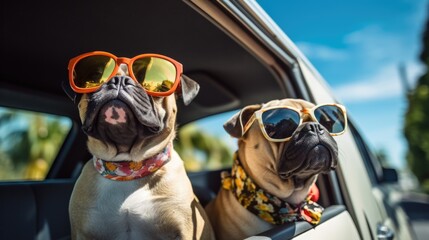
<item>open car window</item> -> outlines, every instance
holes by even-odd
[[[0,107],[0,181],[31,180],[41,180],[45,179],[64,141],[72,126],[72,122],[69,118],[65,117],[48,114],[3,107]]]
[[[178,132],[176,141],[174,144],[175,149],[181,157],[184,162],[186,170],[189,172],[195,172],[207,170],[217,170],[231,167],[232,163],[232,155],[237,149],[237,141],[227,134],[227,133],[223,128],[223,123],[227,121],[236,111],[232,111],[223,113],[200,119],[196,121],[187,124],[180,127]]]
[[[232,155],[237,149],[237,140],[227,134],[222,125],[239,110],[214,115],[180,126],[174,146],[184,162],[187,171],[188,171],[193,182],[194,189],[204,205],[211,201],[215,194],[218,190],[220,186],[220,171],[215,171],[218,170],[228,168],[232,166]],[[329,236],[329,239],[361,239],[347,208],[336,200],[334,189],[338,188],[334,171],[333,173],[320,175],[317,183],[320,193],[320,200],[317,202],[325,208],[321,223],[316,227],[304,221],[282,225],[261,233],[247,239],[309,239],[318,236]],[[199,194],[203,188],[207,188],[207,184],[211,189],[211,193],[213,196],[209,197]],[[202,191],[206,194],[207,190]]]

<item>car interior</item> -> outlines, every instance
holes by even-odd
[[[3,58],[0,74],[0,106],[64,116],[72,120],[71,128],[45,179],[41,181],[0,181],[0,210],[3,216],[0,220],[0,239],[70,239],[68,212],[69,198],[76,180],[84,163],[91,158],[86,146],[86,137],[82,131],[76,106],[63,91],[62,84],[67,81],[67,66],[69,59],[83,53],[97,50],[109,52],[118,56],[131,57],[144,53],[159,53],[175,59],[184,65],[184,74],[199,83],[201,89],[197,97],[188,107],[178,101],[178,125],[181,126],[199,119],[223,112],[240,109],[246,105],[265,102],[274,99],[290,97],[311,100],[290,64],[277,55],[243,23],[230,12],[221,9],[221,1],[206,1],[221,16],[227,16],[230,22],[223,23],[207,14],[208,9],[201,9],[190,1],[165,0],[161,1],[145,1],[127,0],[119,2],[113,1],[2,1],[2,35],[1,54]],[[320,204],[326,208],[322,222],[345,210],[336,177],[336,172],[319,177]],[[188,173],[195,191],[203,206],[215,197],[220,185],[220,169]],[[310,229],[311,225],[305,222],[297,222],[275,228],[259,235],[279,239],[289,238]],[[275,66],[267,63],[246,41],[256,43],[260,49],[272,59]],[[242,37],[238,37],[231,29],[239,28]],[[283,72],[279,72],[279,65]]]

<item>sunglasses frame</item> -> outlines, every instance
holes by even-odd
[[[138,55],[132,58],[118,57],[110,53],[102,51],[94,51],[92,52],[85,53],[75,57],[70,60],[68,65],[69,77],[69,82],[72,89],[77,93],[89,93],[94,92],[101,87],[104,83],[99,86],[87,88],[81,88],[76,85],[73,80],[73,72],[76,65],[79,61],[87,57],[92,56],[104,56],[112,58],[115,62],[115,67],[113,71],[106,82],[110,81],[112,77],[118,73],[119,67],[122,63],[126,64],[128,68],[129,76],[141,85],[142,85],[136,78],[132,70],[132,66],[135,61],[142,58],[147,57],[153,57],[163,59],[173,64],[176,70],[176,76],[175,81],[173,85],[169,91],[165,92],[153,92],[145,89],[148,95],[160,97],[164,96],[168,96],[175,92],[180,83],[181,77],[183,73],[183,68],[182,64],[171,58],[163,55],[151,53],[143,54]]]
[[[260,129],[266,139],[272,142],[284,142],[289,140],[293,135],[294,131],[291,136],[286,138],[280,139],[274,139],[269,136],[266,132],[263,124],[262,115],[264,112],[275,109],[288,109],[298,113],[299,117],[300,117],[300,121],[297,128],[303,123],[303,116],[309,115],[313,121],[319,123],[314,115],[314,111],[318,108],[324,106],[335,106],[341,109],[344,114],[344,118],[345,122],[344,126],[344,130],[338,133],[328,133],[332,136],[337,136],[343,134],[347,128],[347,115],[346,108],[342,105],[334,103],[329,104],[323,104],[317,105],[309,109],[305,108],[301,110],[293,107],[287,106],[277,106],[269,107],[264,109],[260,109],[254,112],[251,117],[247,122],[244,127],[240,117],[240,122],[242,129],[242,137],[249,130],[255,120],[257,120],[259,124]]]

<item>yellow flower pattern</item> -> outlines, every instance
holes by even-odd
[[[231,171],[231,175],[226,172],[222,173],[222,185],[224,189],[232,191],[241,205],[264,220],[272,224],[283,224],[289,222],[302,221],[306,221],[314,225],[319,224],[324,208],[316,203],[311,201],[309,197],[303,202],[296,206],[288,203],[265,191],[254,183],[252,179],[247,175],[244,169],[241,165],[237,153],[234,153],[234,164]]]
[[[106,169],[109,171],[114,171],[118,168],[117,167],[113,162],[107,162],[105,165]]]
[[[261,211],[272,213],[274,212],[274,210],[273,206],[274,205],[261,203],[257,205],[256,204],[255,208]]]
[[[150,158],[135,162],[133,161],[107,161],[97,158],[93,157],[93,163],[96,170],[105,178],[117,181],[128,181],[144,177],[156,171],[162,167],[166,163],[170,160],[171,154],[172,144],[170,143],[159,153]]]
[[[258,191],[256,192],[257,198],[258,203],[266,202],[268,201],[268,197],[264,194],[264,192],[260,190],[261,191]]]
[[[137,162],[131,161],[133,162],[130,162],[129,166],[131,170],[136,171],[142,168],[143,166],[143,161]]]
[[[261,212],[259,215],[259,217],[266,221],[267,222],[271,223],[272,224],[276,224],[276,223],[271,215],[271,214],[265,212]]]
[[[249,177],[246,181],[246,183],[247,191],[251,192],[256,191],[256,187],[254,183],[252,182],[250,178]]]

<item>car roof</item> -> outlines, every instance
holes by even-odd
[[[213,4],[219,15],[225,15],[234,20],[231,29],[217,27],[220,23],[199,6],[189,1],[166,0],[152,1],[129,0],[120,2],[112,1],[35,1],[2,1],[2,34],[1,55],[6,59],[2,65],[0,84],[2,89],[17,89],[22,92],[36,93],[40,96],[48,96],[57,101],[56,107],[62,105],[70,107],[71,103],[61,88],[61,83],[67,80],[67,66],[69,59],[82,53],[97,50],[108,51],[118,56],[131,57],[143,53],[159,53],[173,58],[184,64],[184,73],[196,81],[201,85],[201,91],[191,106],[179,109],[179,122],[188,122],[209,115],[272,99],[285,97],[287,92],[285,80],[272,65],[267,64],[254,50],[232,33],[234,26],[244,26],[235,18],[217,3],[203,2]],[[243,27],[249,41],[260,42],[254,34]],[[268,48],[261,45],[264,51],[270,52]],[[273,55],[274,63],[279,60]]]

